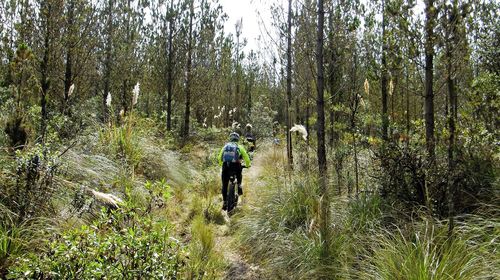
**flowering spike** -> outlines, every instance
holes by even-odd
[[[302,125],[295,124],[290,130],[290,132],[294,132],[295,131],[299,132],[304,140],[307,140],[308,133],[305,127]]]
[[[106,101],[106,105],[107,107],[111,107],[112,97],[110,92],[107,93]]]
[[[75,88],[75,86],[76,85],[72,84],[69,89],[68,92],[68,97],[70,97],[72,95]]]
[[[138,102],[138,98],[140,90],[140,83],[137,83],[134,88],[133,91],[133,95],[132,104],[134,107],[137,103]]]

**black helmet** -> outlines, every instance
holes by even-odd
[[[238,133],[234,132],[232,132],[229,137],[230,139],[230,141],[234,142],[238,142],[240,137]]]

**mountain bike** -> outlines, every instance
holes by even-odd
[[[238,201],[238,190],[237,186],[236,173],[235,175],[234,173],[230,175],[229,180],[228,190],[227,197],[227,212],[230,213],[236,208]],[[242,166],[241,169],[247,168],[246,166]]]

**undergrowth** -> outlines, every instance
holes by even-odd
[[[447,223],[429,216],[425,211],[407,215],[389,205],[376,193],[362,193],[355,197],[331,196],[328,248],[328,253],[324,254],[319,233],[319,198],[316,183],[307,172],[294,171],[290,179],[286,179],[275,166],[280,162],[280,153],[269,156],[274,160],[265,160],[263,168],[266,173],[264,186],[255,191],[259,193],[259,198],[253,211],[241,217],[237,225],[237,231],[242,247],[256,263],[261,263],[273,278],[282,279],[452,279],[498,279],[499,255],[498,237],[500,232],[498,217],[493,215],[484,216],[469,216],[459,218],[453,234],[449,235]]]

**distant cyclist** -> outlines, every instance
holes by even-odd
[[[232,132],[229,138],[230,141],[222,148],[218,156],[219,165],[222,166],[222,182],[223,210],[227,210],[227,191],[229,180],[231,175],[235,175],[237,180],[238,188],[238,194],[241,195],[243,194],[242,185],[242,168],[241,159],[245,160],[245,166],[250,168],[251,164],[250,159],[245,149],[242,145],[238,144],[240,137],[238,133]]]
[[[248,151],[253,153],[256,147],[256,139],[253,133],[252,132],[252,126],[251,124],[247,124],[245,128],[245,140],[247,141],[248,145]]]

